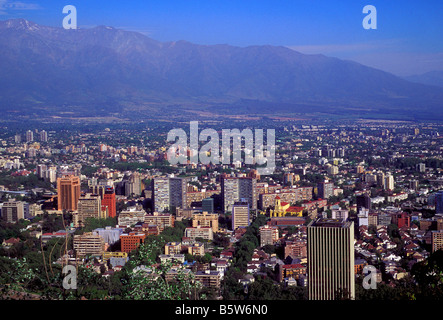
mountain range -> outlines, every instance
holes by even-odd
[[[44,26],[22,19],[0,21],[0,111],[6,116],[28,115],[35,118],[42,115],[61,116],[139,116],[153,117],[184,113],[193,110],[222,114],[280,114],[314,113],[379,117],[384,115],[412,119],[443,119],[443,91],[441,87],[409,81],[389,73],[352,62],[320,55],[306,55],[282,46],[256,46],[238,47],[224,44],[216,45],[198,45],[186,41],[168,42],[159,42],[139,33],[103,26],[87,29],[67,30],[60,28]]]

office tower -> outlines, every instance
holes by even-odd
[[[4,202],[3,204],[2,211],[2,215],[1,215],[4,220],[9,223],[17,223],[20,219],[24,219],[25,217],[25,203],[20,201],[15,201],[14,199],[10,199],[8,202]]]
[[[214,213],[214,199],[212,198],[206,198],[202,200],[202,211],[204,212],[211,213],[209,214]]]
[[[354,225],[352,221],[345,221],[337,219],[330,219],[320,218],[310,222],[307,228],[308,295],[310,300],[334,300],[339,292],[350,299],[355,299],[354,251]]]
[[[47,142],[48,140],[48,135],[46,131],[44,130],[43,130],[39,133],[40,137],[40,141],[43,142]]]
[[[342,158],[345,156],[345,149],[343,148],[338,148],[337,151],[337,157]]]
[[[317,187],[318,189],[318,198],[321,199],[327,199],[332,196],[334,195],[334,186],[333,182],[328,182],[330,181],[326,180],[323,182],[318,183]]]
[[[80,197],[80,177],[72,175],[68,175],[57,179],[58,203],[58,210],[65,210],[76,211],[78,207],[78,200]]]
[[[26,142],[32,142],[34,140],[33,136],[33,132],[30,130],[29,129],[26,133]]]
[[[116,217],[116,197],[114,188],[109,186],[106,186],[104,190],[104,194],[102,196],[102,200],[101,202],[103,212],[106,206],[106,209],[107,207],[109,217]]]
[[[388,174],[388,176],[387,174],[385,178],[384,189],[387,190],[393,190],[394,188],[394,177],[392,175]]]
[[[249,203],[247,202],[235,202],[232,206],[232,230],[234,230],[238,228],[239,227],[248,227],[251,221],[250,220],[250,210]]]
[[[89,194],[89,193],[85,195],[80,197],[78,201],[78,221],[84,224],[87,218],[107,218],[106,214],[103,214],[102,210],[101,199],[99,195]]]
[[[223,200],[223,208],[225,212],[232,211],[232,207],[235,202],[243,201],[241,200],[245,198],[249,205],[251,210],[257,210],[257,190],[256,186],[257,180],[253,178],[247,177],[222,177],[221,191]]]
[[[127,181],[126,180],[124,185],[125,191],[125,196],[129,197],[132,196],[140,196],[142,191],[142,183],[140,175],[138,172],[133,172]]]
[[[371,198],[366,194],[362,195],[360,195],[356,196],[357,213],[358,212],[359,212],[361,208],[365,208],[369,210],[371,209]]]
[[[358,212],[357,219],[358,217],[358,226],[364,226],[368,227],[369,225],[369,211],[367,208],[363,207],[362,206]]]

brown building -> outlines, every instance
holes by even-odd
[[[144,243],[146,236],[144,233],[131,232],[128,234],[123,234],[120,236],[121,244],[121,251],[123,252],[130,253],[131,251],[136,249],[139,245]]]
[[[76,211],[78,206],[78,201],[80,197],[80,179],[78,176],[68,175],[57,179],[58,203],[58,209],[59,211],[63,210]]]
[[[306,257],[307,255],[307,244],[306,240],[300,240],[302,239],[299,240],[286,242],[286,245],[284,250],[285,254],[284,256],[286,257],[290,256],[293,258],[299,258]]]

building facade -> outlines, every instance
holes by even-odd
[[[307,228],[308,293],[310,300],[334,300],[340,291],[347,297],[351,299],[355,298],[354,257],[354,225],[352,221],[345,221],[338,219],[327,219],[321,218],[311,221]]]

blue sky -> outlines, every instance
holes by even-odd
[[[400,75],[408,75],[443,69],[443,1],[439,0],[420,1],[416,0],[391,1],[371,0],[231,0],[184,0],[178,1],[166,0],[146,1],[98,0],[47,0],[43,1],[23,0],[0,0],[0,20],[15,18],[25,18],[40,24],[61,27],[63,18],[62,8],[66,5],[74,5],[77,9],[79,28],[89,28],[99,25],[106,25],[133,31],[141,32],[159,41],[169,41],[184,40],[200,44],[227,44],[241,46],[268,44],[286,46],[301,52],[311,54],[318,53],[355,61]],[[364,5],[374,5],[377,9],[377,30],[365,30],[362,25],[362,21],[365,16],[362,12]]]

